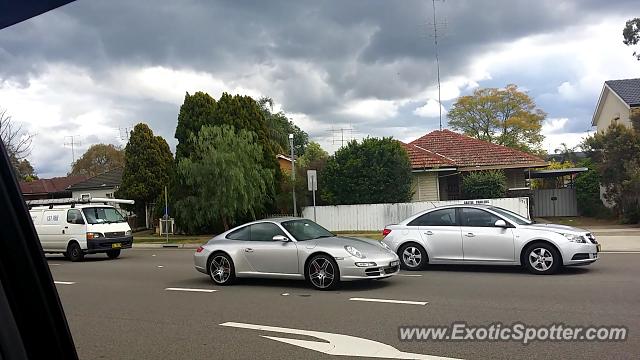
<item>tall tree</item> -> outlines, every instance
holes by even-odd
[[[4,109],[0,109],[0,140],[6,149],[15,172],[18,178],[24,180],[35,177],[35,173],[30,163],[26,158],[30,155],[33,137],[34,135],[26,132],[21,125],[16,125],[12,119]]]
[[[630,214],[638,214],[640,207],[638,203],[640,196],[640,132],[621,125],[612,123],[605,132],[599,132],[586,139],[582,147],[589,152],[596,165],[602,185],[605,189],[604,196],[607,201],[614,206],[617,214],[623,219]]]
[[[476,89],[472,95],[464,96],[458,98],[447,115],[449,119],[449,125],[454,129],[476,138],[493,143],[510,147],[532,153],[541,153],[541,144],[544,138],[541,132],[542,126],[547,114],[537,107],[533,99],[527,94],[519,90],[516,85],[510,84],[503,89],[493,88]]]
[[[245,130],[235,130],[230,124],[221,126],[204,126],[197,135],[192,135],[190,139],[194,153],[191,157],[181,159],[178,164],[177,173],[184,183],[196,192],[177,200],[176,207],[180,216],[179,225],[189,232],[208,232],[220,221],[226,230],[235,223],[237,219],[249,216],[254,217],[262,211],[270,189],[273,188],[274,171],[262,165],[263,147],[258,144],[255,133]]]
[[[214,114],[216,110],[216,101],[209,94],[202,92],[197,92],[192,95],[186,93],[184,101],[180,108],[178,118],[178,122],[175,133],[175,137],[178,141],[176,148],[176,162],[182,158],[189,157],[193,151],[193,145],[189,140],[192,135],[197,135],[201,128],[206,125],[214,125]]]
[[[136,200],[136,214],[145,214],[148,204],[155,201],[160,195],[168,184],[170,176],[173,171],[174,162],[170,147],[162,136],[155,136],[152,130],[145,123],[139,123],[134,128],[130,135],[129,141],[125,148],[125,162],[122,183],[115,196],[119,197]]]
[[[640,40],[640,18],[635,18],[627,21],[623,30],[623,43],[628,46],[637,45]],[[636,59],[640,61],[640,53],[634,50],[633,55]]]
[[[322,172],[322,177],[318,179],[320,183],[324,184],[321,193],[322,198],[330,204],[353,204],[406,202],[412,198],[411,181],[411,167],[408,155],[399,142],[391,138],[366,138],[360,143],[354,140],[339,150],[328,160],[326,168]]]
[[[81,175],[94,176],[111,170],[115,168],[123,167],[125,162],[125,152],[120,148],[112,144],[94,144],[77,160],[73,163],[71,171],[68,175]]]
[[[323,149],[319,143],[311,141],[307,146],[304,154],[298,158],[297,163],[301,168],[317,169],[323,168],[330,155]]]
[[[288,135],[293,133],[293,144],[295,155],[300,156],[304,155],[307,146],[309,142],[308,134],[287,118],[285,113],[281,111],[276,113],[273,112],[273,99],[264,97],[258,101],[266,121],[269,131],[269,135],[272,140],[274,150],[278,153],[285,154],[290,154],[290,145]]]

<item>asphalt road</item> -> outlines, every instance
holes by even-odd
[[[304,282],[275,280],[242,280],[234,286],[215,287],[207,277],[192,268],[192,250],[149,249],[124,251],[120,259],[112,261],[101,255],[88,256],[84,263],[71,263],[58,256],[49,256],[49,262],[81,359],[198,359],[213,358],[236,359],[328,359],[337,357],[267,337],[293,339],[288,342],[323,341],[303,333],[286,334],[250,328],[257,325],[348,335],[389,345],[403,352],[466,359],[547,359],[565,358],[596,359],[636,359],[640,353],[640,254],[603,254],[598,262],[588,267],[569,268],[554,276],[533,276],[514,268],[442,266],[425,271],[373,282],[347,283],[337,291],[323,292],[310,289]],[[623,325],[629,328],[629,338],[624,342],[541,342],[525,345],[515,342],[408,342],[399,340],[398,327],[405,325],[448,325],[461,320],[474,325],[488,325],[495,322],[507,324],[518,322],[539,326],[562,322],[568,325]],[[349,298],[365,298],[428,302],[427,305],[354,301]],[[361,355],[378,345],[358,345],[358,339],[346,339],[352,354]],[[219,290],[214,292],[170,291],[166,288],[208,289]]]

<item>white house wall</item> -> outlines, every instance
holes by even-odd
[[[615,118],[619,117],[618,123],[631,128],[631,123],[629,117],[630,114],[629,109],[617,96],[607,89],[604,93],[604,100],[601,111],[597,120],[597,131],[600,132],[605,131],[609,126],[613,120]]]
[[[435,201],[439,200],[439,193],[437,172],[419,172],[412,174],[412,188],[414,193],[413,196],[412,201],[416,202],[421,201]]]

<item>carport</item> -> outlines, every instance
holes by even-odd
[[[542,188],[532,190],[532,200],[533,206],[532,213],[534,217],[561,216],[579,216],[577,204],[575,184],[575,179],[578,174],[588,171],[588,168],[582,167],[578,168],[531,170],[528,174],[530,180],[534,179],[538,179],[542,180]]]

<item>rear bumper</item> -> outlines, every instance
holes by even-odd
[[[131,248],[133,243],[133,236],[124,236],[126,237],[110,238],[102,238],[87,240],[87,253],[94,253],[105,252],[111,250],[124,249]],[[113,244],[120,244],[120,247],[113,247]]]

